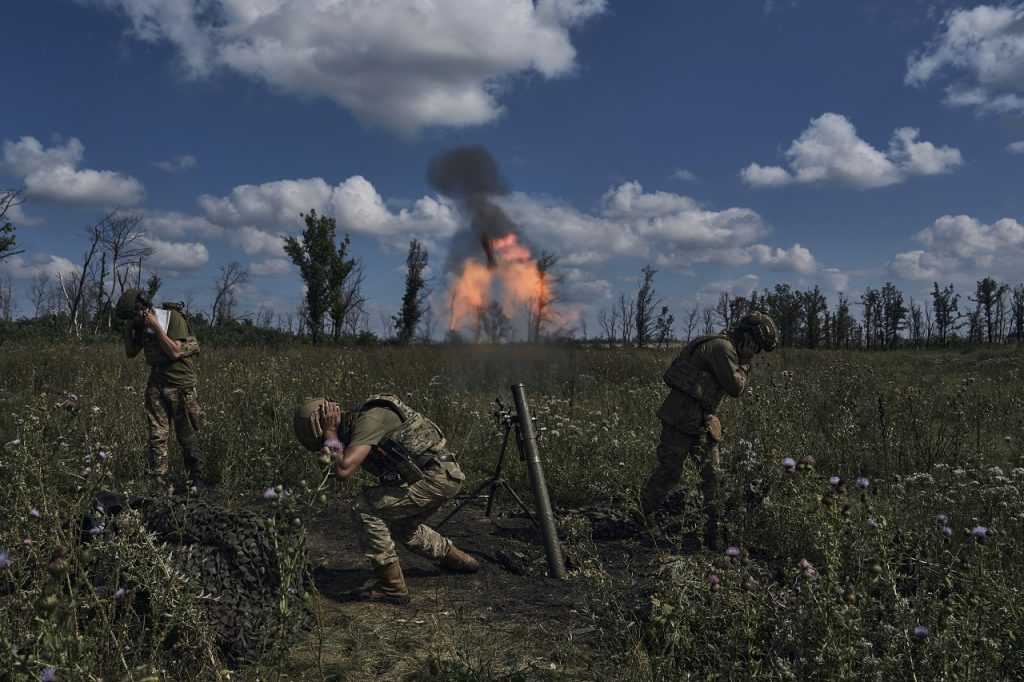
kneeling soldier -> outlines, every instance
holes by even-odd
[[[424,523],[443,504],[457,494],[465,477],[452,454],[446,449],[444,436],[436,425],[392,395],[374,395],[356,410],[343,413],[337,404],[325,398],[311,400],[295,408],[294,429],[300,443],[311,451],[326,449],[334,456],[333,473],[340,480],[348,480],[360,466],[378,479],[378,485],[368,488],[355,498],[351,507],[360,547],[373,566],[376,580],[369,587],[353,592],[355,598],[407,604],[410,597],[392,537],[412,551],[453,572],[472,573],[480,567],[477,560],[460,550],[447,538]]]

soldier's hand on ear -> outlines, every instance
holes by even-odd
[[[331,402],[324,402],[319,409],[321,430],[325,433],[336,434],[341,422],[341,412],[338,404]]]
[[[738,356],[745,359],[749,359],[753,357],[758,353],[760,349],[758,345],[751,336],[747,335],[737,349]]]
[[[141,314],[141,320],[143,325],[150,328],[155,329],[159,326],[159,321],[154,309],[150,308]]]

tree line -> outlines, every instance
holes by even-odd
[[[721,292],[713,305],[690,304],[682,309],[677,332],[675,316],[653,288],[654,269],[647,265],[635,295],[622,294],[610,307],[599,310],[600,339],[611,345],[664,345],[673,340],[689,341],[697,336],[716,333],[731,326],[757,308],[770,314],[777,323],[782,347],[865,349],[888,350],[898,348],[946,347],[954,343],[977,343],[996,344],[1024,340],[1024,284],[1013,285],[988,277],[978,280],[974,289],[963,298],[951,283],[941,287],[937,281],[925,300],[909,299],[890,281],[879,289],[869,287],[855,299],[841,292],[834,307],[817,285],[805,292],[784,283],[743,296]]]

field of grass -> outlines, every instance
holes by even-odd
[[[508,386],[522,381],[544,434],[540,447],[549,489],[573,562],[569,579],[577,620],[569,630],[524,628],[522,637],[559,654],[544,668],[501,654],[519,646],[507,631],[487,642],[469,618],[444,625],[444,650],[432,635],[396,648],[387,631],[371,636],[336,624],[385,612],[333,600],[311,587],[305,599],[321,617],[295,647],[269,647],[265,659],[230,672],[203,613],[208,599],[175,562],[175,552],[136,526],[98,539],[84,552],[78,530],[97,490],[141,491],[146,439],[142,400],[147,369],[112,345],[1,345],[0,364],[0,553],[0,679],[11,669],[32,678],[73,679],[335,677],[361,680],[392,658],[391,679],[676,679],[680,678],[903,679],[1021,679],[1024,671],[1024,349],[866,353],[786,351],[756,358],[749,394],[724,404],[724,498],[735,551],[716,555],[698,548],[652,549],[638,534],[618,540],[637,561],[614,562],[593,515],[564,510],[604,508],[627,515],[652,464],[659,426],[652,415],[666,392],[659,378],[675,351],[541,346],[338,349],[207,348],[201,357],[199,395],[205,413],[202,432],[216,504],[276,514],[289,520],[281,557],[301,561],[286,550],[307,535],[319,551],[332,542],[304,524],[342,506],[359,486],[320,482],[322,465],[292,442],[291,408],[306,397],[326,394],[351,407],[373,392],[396,392],[443,427],[472,484],[489,474],[501,441],[491,414],[495,395],[510,401]],[[694,510],[695,467],[689,467],[675,505],[664,510],[665,527],[683,541],[701,524]],[[96,588],[101,564],[108,587],[148,591],[151,614],[141,617],[115,590]],[[506,471],[514,488],[528,494],[524,468],[514,459]],[[354,667],[323,668],[325,649],[351,661]],[[277,485],[289,501],[265,501],[262,493]],[[543,613],[530,611],[531,626],[543,626]],[[353,542],[328,551],[356,554]]]

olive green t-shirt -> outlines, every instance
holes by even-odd
[[[344,414],[342,432],[339,437],[346,446],[353,445],[376,445],[388,434],[398,429],[402,423],[400,417],[393,411],[384,407],[372,407],[365,410],[354,410]]]
[[[194,355],[173,360],[164,353],[155,332],[149,329],[145,329],[140,332],[142,344],[147,357],[159,357],[162,361],[151,365],[150,382],[160,386],[173,388],[194,386],[197,382],[197,378]],[[168,319],[166,333],[171,340],[183,341],[190,335],[187,322],[181,314],[174,310],[160,310],[168,313]]]

